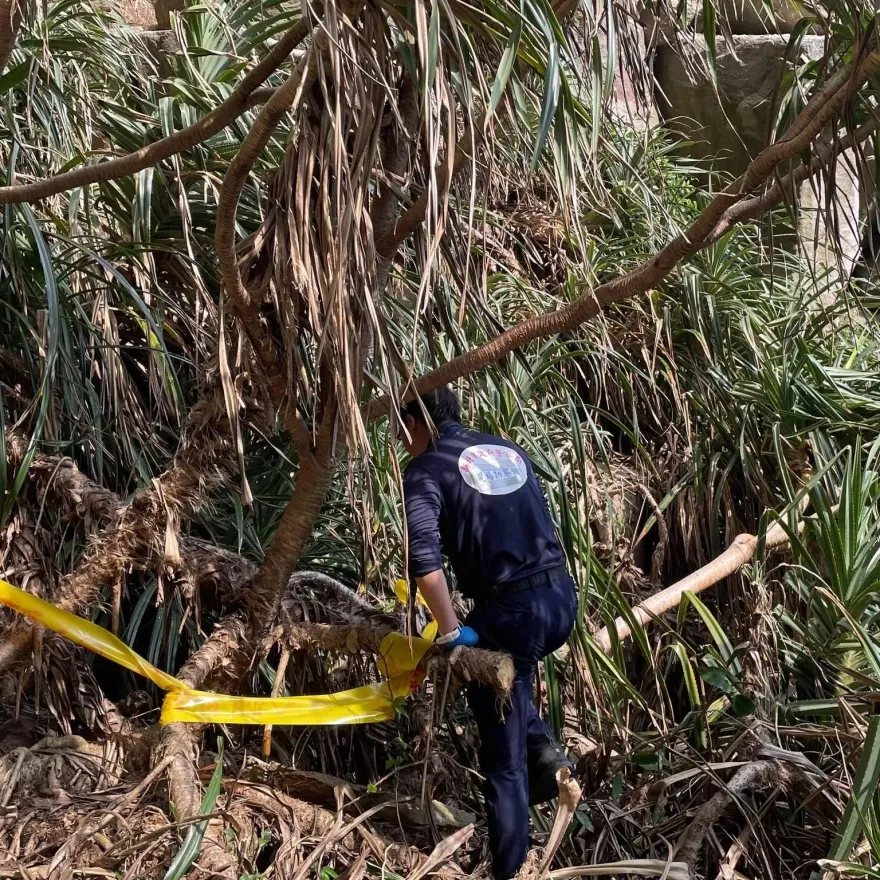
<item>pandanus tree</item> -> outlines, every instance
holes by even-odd
[[[486,294],[488,216],[517,189],[554,208],[562,229],[554,246],[585,240],[584,193],[611,204],[598,156],[627,159],[605,129],[599,41],[628,40],[641,9],[607,6],[600,12],[576,3],[327,1],[295,9],[278,3],[258,22],[248,10],[225,6],[216,18],[201,11],[177,26],[188,47],[227,41],[222,50],[183,53],[190,79],[169,77],[165,93],[124,63],[138,39],[129,33],[90,43],[90,30],[110,27],[101,14],[74,18],[70,2],[43,12],[8,3],[0,12],[0,55],[7,64],[4,210],[6,310],[18,349],[2,352],[18,424],[5,434],[6,457],[16,465],[6,513],[26,477],[90,516],[97,528],[65,574],[30,584],[62,607],[82,614],[102,595],[116,597],[131,569],[151,571],[193,597],[207,578],[233,581],[235,598],[177,674],[192,687],[234,690],[269,647],[337,472],[369,466],[371,423],[388,418],[393,438],[399,405],[414,394],[463,380],[549,338],[572,332],[614,303],[653,292],[685,260],[790,199],[797,186],[873,140],[877,124],[871,88],[880,59],[872,23],[854,22],[845,46],[837,33],[802,102],[793,99],[787,123],[742,175],[711,195],[683,227],[670,220],[668,241],[598,279],[587,265],[571,267],[555,283],[550,311],[499,315]],[[188,535],[186,525],[222,486],[236,485],[243,508],[253,500],[244,455],[249,432],[289,442],[293,487],[258,567]],[[82,475],[70,462],[41,455],[59,423],[79,424],[90,461],[121,470],[138,459],[121,439],[111,451],[80,423],[105,406],[148,436],[156,407],[180,415],[180,435],[158,438],[168,466],[139,462],[143,486],[123,500]],[[193,763],[201,731],[175,724],[165,728],[156,744],[179,813],[196,815],[202,794]],[[37,633],[32,626],[9,620],[0,649],[0,672],[29,655]],[[81,397],[55,380],[59,363],[73,363],[89,351],[96,385]],[[185,350],[198,399],[184,413],[174,364]],[[220,874],[235,870],[231,858],[209,833],[204,863]],[[26,302],[38,286],[48,307],[34,318]],[[52,52],[77,55],[77,66],[53,65]],[[400,471],[392,448],[388,467]]]

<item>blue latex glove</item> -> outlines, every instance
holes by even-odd
[[[443,647],[450,649],[462,646],[473,647],[479,644],[479,636],[475,630],[465,625],[459,627],[459,632],[456,638],[442,643]]]

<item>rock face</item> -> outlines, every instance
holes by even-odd
[[[171,30],[170,19],[170,11],[185,8],[185,0],[114,0],[109,0],[109,4],[117,12],[128,25],[137,30],[156,62],[162,75],[173,75],[172,57],[182,52],[175,33]]]
[[[638,23],[630,21],[618,26],[627,28],[626,39],[618,35],[617,44],[619,48],[625,45],[636,45],[638,57],[614,59],[614,74],[612,91],[609,102],[611,114],[625,125],[629,125],[638,131],[643,131],[658,124],[659,118],[653,94],[650,68],[643,60],[647,55],[643,28]],[[600,41],[600,57],[603,71],[608,69],[608,53],[607,34]],[[580,73],[589,78],[591,74],[588,68]]]
[[[786,34],[791,32],[796,24],[805,14],[799,3],[789,0],[770,0],[766,2],[759,0],[723,0],[719,8],[719,14],[726,22],[730,33],[737,35],[778,34]],[[696,13],[699,18],[702,10],[697,9]],[[702,24],[698,22],[698,30],[702,31]],[[772,11],[772,17],[768,12],[768,6]]]
[[[787,38],[781,34],[737,35],[731,41],[717,40],[717,91],[705,67],[705,45],[700,37],[686,49],[658,47],[655,70],[658,106],[666,124],[689,140],[684,149],[696,159],[714,159],[712,166],[735,177],[743,172],[751,160],[767,146],[781,78],[793,68],[793,60],[786,59]],[[818,179],[801,187],[796,221],[808,259],[818,268],[839,268],[847,276],[860,253],[861,223],[859,180],[844,156],[832,172],[832,182]],[[799,61],[821,59],[824,45],[822,36],[804,36]]]
[[[156,13],[152,0],[122,0],[117,7],[120,14],[126,23],[138,27],[151,28],[157,25]]]
[[[131,25],[151,29],[170,30],[170,12],[185,9],[185,0],[119,0],[117,8],[124,20]]]
[[[696,158],[716,157],[716,167],[738,176],[767,143],[772,110],[777,88],[784,71],[791,69],[792,65],[784,61],[787,39],[784,35],[738,35],[732,45],[722,38],[717,41],[717,92],[705,68],[705,44],[702,37],[695,38],[693,46],[680,48],[658,46],[655,69],[657,100],[661,115],[670,127],[681,132],[690,142],[687,151]],[[823,42],[821,37],[805,36],[802,45],[802,58],[815,59],[822,56]]]
[[[171,29],[170,16],[170,12],[182,10],[186,8],[186,4],[185,0],[154,0],[154,6],[158,27],[161,29]]]
[[[850,157],[844,155],[826,175],[819,176],[801,186],[798,216],[798,233],[807,259],[813,265],[837,270],[841,277],[849,278],[862,255],[862,240],[865,223],[863,205],[870,204],[861,197],[859,181]]]

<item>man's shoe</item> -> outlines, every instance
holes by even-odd
[[[547,802],[558,795],[558,785],[556,779],[556,772],[565,767],[573,772],[573,766],[571,762],[566,756],[563,746],[548,736],[546,742],[535,748],[529,749],[528,760],[529,794],[529,805],[533,806]]]

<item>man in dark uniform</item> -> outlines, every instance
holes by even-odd
[[[468,688],[468,700],[477,722],[481,740],[480,763],[485,779],[485,800],[495,880],[512,878],[526,858],[529,841],[529,805],[545,802],[556,794],[555,772],[570,763],[533,704],[534,678],[538,661],[565,644],[577,615],[577,595],[532,465],[524,451],[508,440],[467,430],[460,423],[460,404],[453,390],[443,387],[405,406],[399,436],[412,458],[403,479],[409,547],[410,572],[438,623],[438,642],[450,647],[475,645],[512,654],[516,673],[509,706],[499,708],[496,693],[473,682]],[[444,554],[454,571],[459,590],[475,604],[462,626],[452,604],[442,562]]]

